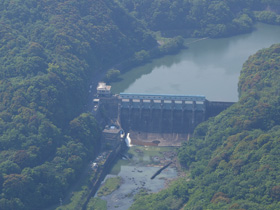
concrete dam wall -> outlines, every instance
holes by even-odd
[[[194,130],[197,125],[211,117],[215,116],[233,104],[232,102],[213,102],[206,100],[204,96],[171,95],[139,94],[131,94],[121,93],[120,95],[105,99],[101,101],[109,114],[109,118],[113,118],[118,121],[127,134],[128,131],[134,144],[168,146],[177,146],[181,145],[181,142],[187,140]]]
[[[149,109],[141,108],[143,109],[137,108],[121,108],[120,115],[121,125],[124,130],[132,130],[141,132],[160,133],[186,133],[184,134],[192,133],[193,129],[200,123],[204,121],[205,117],[205,113],[201,110],[194,110],[196,111],[188,110],[162,109],[155,109],[151,108]]]

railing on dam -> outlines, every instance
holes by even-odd
[[[105,96],[99,97],[98,107],[104,107],[98,110],[103,110],[102,114],[108,118],[116,120],[126,132],[134,133],[134,139],[141,139],[143,138],[152,140],[165,138],[169,141],[176,141],[180,139],[187,139],[189,134],[192,134],[196,126],[210,117],[214,117],[222,111],[226,109],[234,103],[232,102],[222,102],[208,101],[205,96],[191,95],[178,95],[156,94],[120,93],[122,94],[111,96]],[[156,137],[157,133],[159,136]]]
[[[128,109],[151,109],[156,110],[154,109],[169,110],[179,110],[204,111],[205,109],[205,100],[206,102],[205,96],[178,95],[172,95],[150,94],[140,94],[120,93],[119,97],[121,101],[121,108]]]
[[[182,95],[156,94],[146,94],[128,93],[120,93],[120,95],[119,95],[121,99],[129,99],[150,100],[165,100],[184,101],[194,101],[199,102],[197,101],[203,102],[206,100],[205,96],[191,95]]]
[[[206,108],[206,100],[204,96],[180,95],[142,94],[122,93],[119,96],[119,117],[122,127],[127,131],[136,131],[139,133],[172,133],[183,134],[185,135],[192,132],[194,127],[200,122],[204,121]]]

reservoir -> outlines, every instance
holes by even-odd
[[[193,95],[205,95],[208,100],[213,101],[229,101],[234,102],[238,101],[238,94],[237,90],[238,80],[243,63],[252,55],[259,50],[280,42],[280,26],[274,26],[263,24],[257,24],[254,31],[249,34],[220,39],[187,39],[188,48],[175,55],[171,55],[156,59],[145,65],[132,69],[121,76],[121,81],[116,83],[112,83],[113,92],[118,93],[122,92],[131,93]],[[180,176],[181,171],[177,169],[177,164],[172,164],[154,179],[150,179],[160,168],[170,162],[176,163],[176,149],[164,147],[144,147],[136,146],[129,149],[126,155],[130,158],[121,159],[116,163],[105,179],[111,179],[117,177],[121,179],[120,185],[112,193],[105,195],[100,195],[96,194],[95,198],[105,202],[106,209],[111,210],[125,210],[129,208],[133,202],[133,197],[143,190],[147,192],[157,192],[164,188],[170,182]]]
[[[175,94],[196,95],[204,95],[208,100],[215,101],[230,101],[234,102],[238,101],[238,95],[237,88],[239,76],[244,62],[252,55],[262,48],[266,48],[276,43],[280,43],[280,26],[275,26],[258,23],[252,33],[228,38],[216,39],[203,39],[199,40],[191,39],[186,40],[188,48],[175,55],[171,55],[156,59],[145,65],[135,68],[120,76],[122,81],[112,84],[113,92],[118,93],[122,92],[131,93]]]

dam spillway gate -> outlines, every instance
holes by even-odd
[[[192,132],[193,130],[199,123],[204,121],[205,113],[206,109],[205,104],[205,97],[203,96],[166,95],[138,94],[120,94],[120,121],[123,129],[131,132],[135,139],[155,139],[154,142],[160,141],[160,139],[171,138],[175,140],[186,139],[188,134]]]
[[[197,125],[211,117],[216,115],[233,104],[233,102],[213,102],[206,100],[205,96],[189,95],[144,94],[120,93],[120,95],[100,98],[100,105],[103,105],[110,115],[117,120],[125,131],[130,133],[131,139],[137,144],[167,146],[176,146],[181,145],[181,142],[187,140],[189,135],[192,134]]]

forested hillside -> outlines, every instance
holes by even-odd
[[[273,24],[280,24],[280,16],[278,15],[280,11],[280,4],[278,0],[197,0],[156,0],[152,1],[148,0],[118,0],[130,13],[144,22],[150,30],[159,31],[168,36],[181,35],[189,37],[218,37],[231,36],[235,34],[244,33],[253,30],[254,21],[260,21]]]
[[[221,209],[271,210],[280,209],[280,187],[279,183],[280,177],[279,152],[280,131],[280,44],[276,44],[267,49],[261,50],[249,58],[242,68],[239,84],[240,101],[216,117],[198,126],[192,139],[179,149],[178,156],[183,167],[190,170],[190,176],[176,182],[169,188],[157,194],[139,198],[130,209],[136,210],[141,209],[161,210],[180,209],[183,205],[185,210],[210,209],[216,210]]]
[[[150,30],[159,31],[172,36],[183,35],[195,37],[208,36],[215,37],[228,36],[252,30],[254,22],[258,20],[274,24],[280,24],[279,11],[280,7],[278,0],[225,0],[221,1],[191,0],[179,0],[175,1],[165,0],[61,0],[57,1],[43,0],[0,0],[0,209],[7,210],[41,209],[59,202],[65,195],[70,186],[74,184],[86,163],[96,155],[100,144],[100,128],[91,113],[82,113],[86,101],[91,78],[112,67],[118,66],[123,67],[138,64],[162,53],[173,52],[182,45],[183,41],[180,36],[159,47]],[[240,83],[241,101],[226,113],[201,126],[196,131],[197,139],[191,141],[181,149],[179,153],[182,163],[191,168],[193,178],[197,179],[200,185],[182,180],[181,188],[175,187],[164,196],[172,195],[170,199],[178,208],[190,198],[189,206],[210,206],[238,204],[244,199],[251,205],[260,203],[266,207],[279,199],[279,186],[273,178],[277,172],[276,160],[273,152],[277,152],[278,112],[277,83],[276,69],[279,63],[279,47],[275,46],[270,50],[261,52],[246,63]],[[261,182],[262,192],[251,183],[245,182],[248,178],[241,172],[251,167],[247,159],[255,157],[252,167]],[[232,174],[230,170],[235,173],[232,180],[242,180],[239,193],[233,196],[236,191],[230,192],[221,188],[224,180]],[[257,155],[246,156],[250,147],[262,152]],[[230,151],[236,147],[236,152],[244,151],[244,156],[234,156]],[[232,142],[223,156],[223,145],[225,141]],[[208,205],[215,193],[222,193],[213,203]],[[205,173],[211,181],[202,186]],[[242,146],[237,147],[238,141],[251,147]],[[214,165],[207,166],[210,156]],[[217,201],[221,199],[228,201],[224,204]],[[217,177],[218,169],[223,173]],[[267,70],[261,72],[261,66]],[[246,193],[252,197],[243,197]]]
[[[119,6],[112,1],[96,0],[68,0],[56,1],[44,0],[40,1],[30,0],[18,1],[2,0],[0,4],[0,163],[0,210],[39,209],[59,202],[59,199],[64,197],[67,190],[74,182],[80,173],[83,165],[96,155],[98,149],[100,132],[97,123],[91,114],[87,113],[80,114],[86,101],[90,78],[95,73],[121,61],[139,51],[148,49],[157,45],[156,41],[147,33],[142,25],[135,19],[126,14]]]

